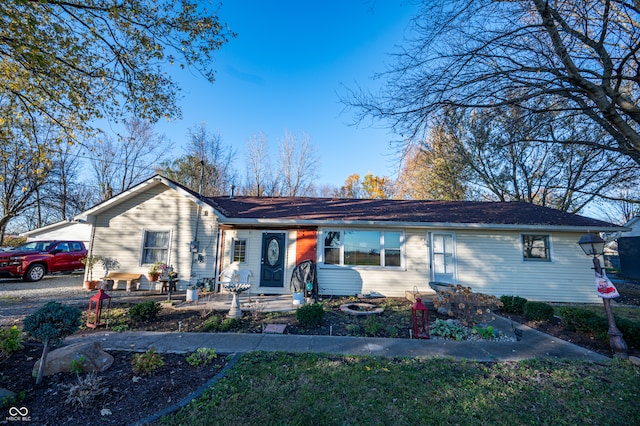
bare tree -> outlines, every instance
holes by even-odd
[[[358,109],[361,119],[368,116],[385,120],[405,140],[420,140],[427,134],[433,118],[451,106],[490,109],[517,104],[535,114],[555,111],[555,122],[550,123],[552,131],[545,142],[582,144],[594,149],[622,153],[640,164],[640,80],[638,76],[640,43],[639,4],[630,0],[527,0],[505,1],[483,0],[425,0],[423,8],[413,21],[413,34],[403,50],[396,55],[397,62],[381,76],[387,83],[380,93],[373,94],[357,89],[348,94],[344,102]],[[562,122],[568,117],[596,126],[609,136],[602,139],[566,139]]]
[[[303,132],[299,140],[288,131],[285,131],[285,136],[279,143],[279,157],[281,189],[282,195],[287,196],[305,196],[313,194],[313,184],[318,175],[317,170],[319,162],[319,157],[315,148],[312,144],[309,136]]]
[[[265,133],[259,133],[251,136],[247,141],[247,150],[246,157],[247,167],[246,188],[243,190],[245,195],[259,196],[268,195],[277,195],[278,180],[279,174],[273,171],[267,143]]]
[[[155,133],[150,122],[137,118],[133,118],[125,121],[126,134],[118,136],[117,141],[107,137],[95,140],[89,145],[92,153],[91,161],[93,168],[94,178],[100,189],[100,201],[105,200],[118,193],[125,191],[154,172],[151,165],[157,164],[165,153],[166,143],[164,137]]]
[[[223,144],[222,136],[217,133],[212,133],[207,130],[205,122],[188,129],[190,141],[187,150],[187,154],[171,162],[164,162],[159,169],[159,172],[197,192],[201,191],[204,196],[215,196],[227,193],[236,179],[232,164],[235,152],[232,148]]]
[[[317,171],[319,156],[308,135],[303,132],[299,139],[289,131],[285,131],[284,138],[278,141],[278,153],[276,161],[276,168],[272,167],[273,163],[271,159],[268,141],[263,133],[251,136],[247,142],[247,153],[246,158],[247,166],[246,186],[244,190],[245,195],[264,196],[313,196],[316,192],[314,182],[318,175]]]
[[[461,167],[459,176],[471,190],[470,197],[506,201],[523,201],[556,208],[564,211],[579,212],[595,200],[610,198],[607,189],[616,185],[637,183],[640,168],[633,160],[619,153],[591,149],[581,144],[549,144],[541,141],[549,137],[547,133],[552,131],[548,123],[556,120],[552,113],[544,114],[526,114],[526,110],[515,106],[504,106],[493,110],[472,110],[464,109],[450,110],[442,124],[444,132],[448,134],[449,146],[455,150],[455,159],[443,157],[446,164]],[[594,126],[583,126],[565,116],[564,126],[567,140],[583,140],[607,138],[606,134]]]

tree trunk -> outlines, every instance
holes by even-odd
[[[36,378],[36,385],[39,385],[41,383],[45,365],[49,349],[49,339],[44,340],[44,345],[42,354],[38,371]]]

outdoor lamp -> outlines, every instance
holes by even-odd
[[[615,357],[624,359],[628,359],[628,348],[626,343],[623,338],[622,334],[616,326],[610,303],[610,298],[600,296],[602,298],[608,322],[608,333],[611,347]],[[596,276],[596,280],[605,278],[603,272],[598,256],[603,254],[605,241],[597,234],[590,233],[582,236],[579,240],[578,243],[586,255],[593,257],[593,263]]]
[[[110,307],[111,297],[101,288],[98,293],[91,297],[90,300],[87,315],[87,319],[86,326],[90,328],[95,328],[101,325],[101,318],[103,306],[103,303],[106,299],[107,303],[107,310],[108,318],[110,311]]]
[[[420,339],[429,339],[430,337],[429,333],[428,316],[428,311],[426,307],[422,302],[421,298],[416,298],[415,302],[412,306],[412,323],[413,337]]]

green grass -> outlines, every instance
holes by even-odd
[[[479,424],[506,425],[542,424],[555,425],[630,425],[639,424],[637,402],[640,395],[640,368],[623,361],[614,361],[603,364],[534,360],[512,363],[483,363],[445,359],[422,360],[301,354],[255,352],[243,355],[222,380],[176,415],[163,418],[164,425],[265,425],[269,424],[322,425],[367,424],[375,425],[444,424],[474,425]]]

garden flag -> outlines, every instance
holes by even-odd
[[[610,280],[606,275],[605,271],[603,269],[602,274],[595,273],[596,281],[596,289],[599,297],[604,298],[615,298],[620,296],[617,290]]]

